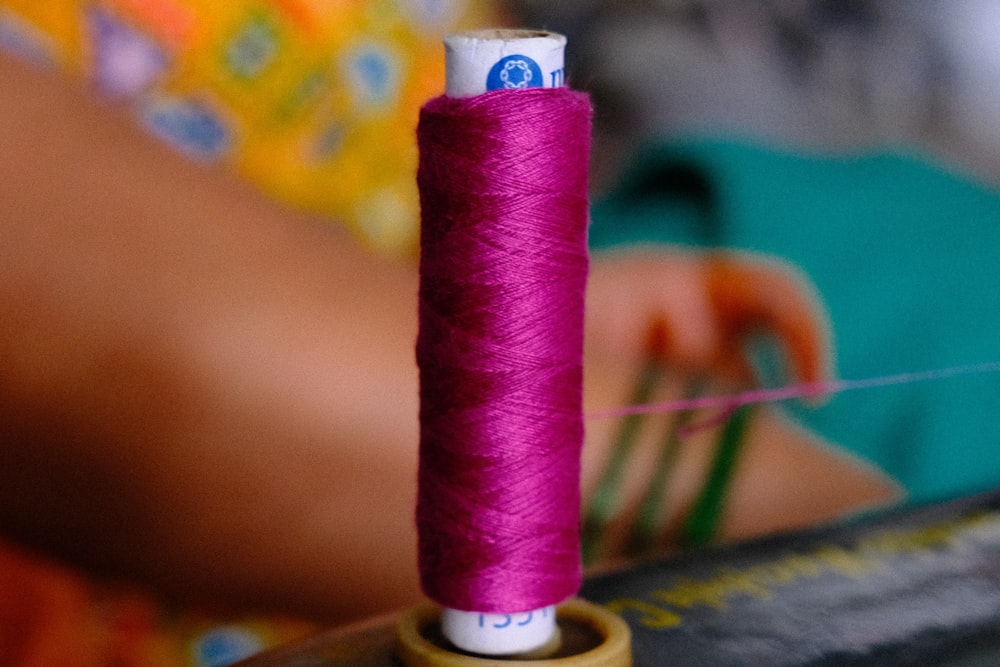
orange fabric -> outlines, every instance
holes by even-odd
[[[288,618],[215,617],[190,611],[174,612],[158,604],[152,596],[112,585],[96,583],[68,567],[29,553],[9,544],[0,543],[0,664],[10,667],[213,667],[266,648],[297,639],[319,629],[309,623]]]

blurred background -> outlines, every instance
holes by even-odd
[[[574,85],[592,91],[597,111],[596,126],[597,184],[601,185],[627,155],[652,138],[698,132],[726,134],[807,148],[848,148],[877,143],[909,146],[927,150],[996,184],[1000,176],[1000,4],[990,0],[768,0],[641,0],[554,2],[543,0],[506,0],[522,23],[565,33],[569,37],[568,70]]]

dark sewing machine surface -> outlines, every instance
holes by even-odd
[[[634,663],[637,667],[671,665],[865,666],[942,665],[960,667],[1000,664],[1000,493],[994,492],[931,506],[888,513],[827,528],[779,536],[721,548],[701,550],[587,579],[580,596],[618,612],[631,627]],[[276,650],[243,663],[246,667],[271,665],[380,667],[400,664],[393,656],[393,620],[383,619],[352,628],[332,631],[296,645]]]

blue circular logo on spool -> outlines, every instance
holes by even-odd
[[[507,89],[520,89],[543,86],[543,79],[540,67],[534,60],[524,55],[514,54],[505,57],[496,62],[488,73],[486,84],[486,90]]]

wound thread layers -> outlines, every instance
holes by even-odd
[[[587,269],[587,165],[589,156],[591,107],[587,95],[564,88],[494,91],[468,99],[434,98],[423,107],[417,133],[420,152],[418,175],[422,216],[417,360],[420,370],[420,457],[417,514],[421,579],[425,594],[446,607],[471,611],[509,613],[557,604],[576,592],[581,582],[579,539],[579,468],[583,438],[582,387],[583,319]]]

